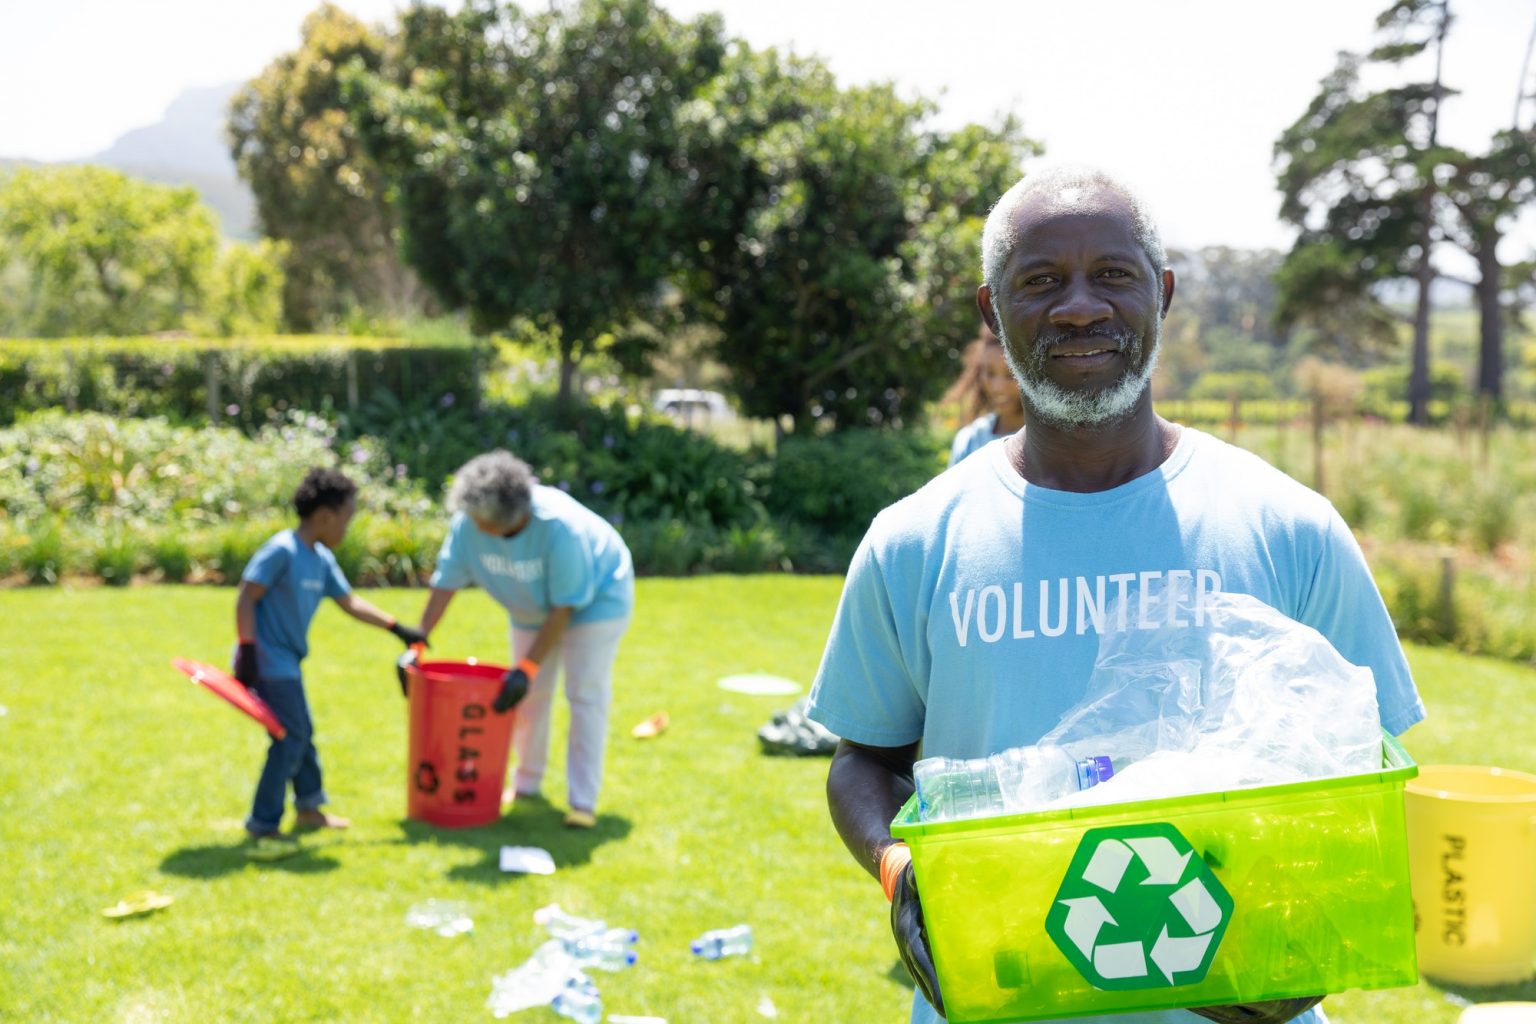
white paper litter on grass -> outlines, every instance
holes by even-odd
[[[770,996],[764,994],[757,1003],[756,1011],[760,1016],[771,1019],[777,1018],[778,1014],[778,1010]]]
[[[798,693],[801,689],[800,684],[785,678],[767,674],[745,674],[723,677],[717,683],[721,689],[739,693],[755,695],[785,695]]]
[[[547,875],[555,873],[556,868],[552,856],[547,850],[535,847],[503,846],[500,850],[499,866],[501,871],[508,872]]]
[[[0,718],[8,714],[8,710],[6,706],[0,704]]]

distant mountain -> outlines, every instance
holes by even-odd
[[[79,162],[101,164],[153,181],[194,187],[219,217],[224,235],[245,240],[256,237],[255,201],[249,190],[239,178],[224,135],[228,104],[241,83],[225,84],[184,90],[170,105],[159,123],[127,132],[104,151]]]
[[[221,85],[187,89],[174,99],[159,122],[151,126],[130,130],[105,150],[84,161],[120,168],[147,167],[175,168],[184,172],[213,176],[235,176],[236,170],[224,137],[224,127],[228,105],[240,83],[226,83]]]
[[[100,153],[67,163],[104,165],[153,182],[193,187],[218,216],[224,236],[249,241],[257,236],[254,198],[238,175],[223,132],[228,104],[240,84],[230,83],[217,86],[187,89],[172,102],[158,123],[129,131]],[[0,168],[41,165],[36,161],[0,158]]]

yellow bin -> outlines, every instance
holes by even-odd
[[[1536,974],[1536,775],[1491,766],[1424,766],[1405,784],[1405,816],[1412,892],[1416,911],[1416,947],[1420,972],[1437,980],[1476,986],[1522,982]]]

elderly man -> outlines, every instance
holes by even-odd
[[[1327,501],[1242,450],[1155,414],[1148,386],[1158,358],[1160,326],[1176,290],[1157,231],[1141,202],[1119,182],[1094,171],[1066,169],[1030,175],[1005,194],[989,216],[983,239],[983,283],[976,293],[983,320],[1001,339],[1025,400],[1026,429],[974,455],[878,515],[855,556],[812,694],[810,716],[844,738],[829,770],[828,793],[833,823],[858,862],[883,881],[899,950],[917,985],[911,1021],[933,1022],[942,1010],[909,859],[888,825],[913,788],[912,767],[917,755],[972,758],[1035,742],[1084,696],[1099,644],[1094,602],[1158,587],[1247,594],[1322,632],[1347,659],[1374,671],[1383,726],[1399,734],[1424,714],[1385,608],[1349,529]],[[1113,1015],[1111,1024],[1174,1024],[1197,1020],[1325,1021],[1314,999],[1252,1006]]]

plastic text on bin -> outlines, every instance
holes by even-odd
[[[1205,978],[1234,911],[1233,899],[1184,836],[1169,822],[1154,822],[1092,829],[1084,833],[1045,920],[1047,934],[1085,980],[1098,989],[1119,991],[1171,987],[1197,983]]]

